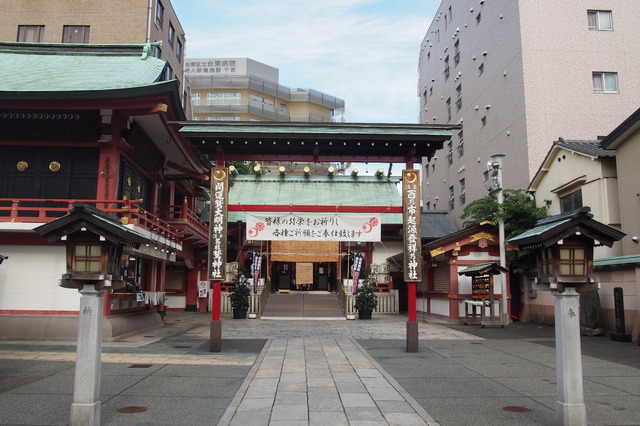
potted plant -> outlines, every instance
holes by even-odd
[[[358,311],[359,319],[371,319],[372,311],[378,307],[378,299],[375,293],[376,284],[371,278],[366,278],[363,282],[361,286],[358,287],[358,292],[355,298],[355,309]]]
[[[233,313],[233,319],[242,319],[246,318],[247,311],[250,305],[249,299],[251,291],[250,286],[249,288],[247,278],[240,274],[239,274],[234,277],[234,286],[229,293],[229,299]]]

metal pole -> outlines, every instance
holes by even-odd
[[[502,162],[503,154],[494,154],[491,157],[495,175],[494,176],[494,183],[497,189],[496,190],[497,202],[501,207],[504,203],[504,199],[502,177]],[[501,271],[500,276],[501,294],[500,305],[501,321],[503,325],[507,325],[510,323],[510,319],[508,309],[508,294],[506,274]],[[505,231],[504,220],[499,220],[498,223],[499,238],[500,258],[500,266],[507,269],[506,260]]]

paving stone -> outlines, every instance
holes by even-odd
[[[308,401],[309,412],[319,411],[324,412],[332,412],[336,411],[343,412],[344,410],[343,406],[339,398],[329,399],[311,399],[311,397]]]
[[[375,408],[376,405],[372,398],[366,393],[340,393],[341,400],[344,407],[368,407]]]
[[[298,420],[308,421],[308,407],[305,403],[304,405],[274,405],[271,415],[271,421],[300,421]]]

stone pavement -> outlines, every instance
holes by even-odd
[[[333,321],[223,320],[223,352],[208,353],[209,314],[169,312],[164,328],[134,336],[122,342],[104,343],[101,390],[102,424],[191,425],[315,424],[386,425],[440,424],[445,425],[552,424],[555,419],[555,360],[553,328],[516,323],[504,329],[420,322],[420,353],[406,353],[405,316],[377,315],[370,321]],[[0,342],[0,424],[44,425],[67,424],[73,392],[75,347],[68,342]],[[584,390],[589,424],[640,424],[640,349],[637,344],[613,342],[603,337],[583,341]]]

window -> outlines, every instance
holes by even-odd
[[[559,251],[560,256],[559,265],[559,273],[562,275],[575,275],[582,276],[586,275],[586,262],[585,249],[582,247],[561,247]]]
[[[163,22],[164,8],[163,4],[159,1],[157,1],[156,10],[156,15],[155,20],[156,18],[156,23],[158,26],[162,27]]]
[[[273,100],[266,99],[256,95],[250,94],[250,105],[254,107],[260,108],[267,111],[275,112],[275,104]]]
[[[97,244],[75,244],[74,271],[78,273],[85,272],[101,272],[101,245]]]
[[[458,156],[461,157],[464,155],[464,137],[462,129],[458,134],[459,142],[457,149],[458,149]]]
[[[89,43],[90,26],[78,26],[64,25],[63,30],[62,43]]]
[[[240,117],[238,116],[219,116],[215,117],[211,116],[207,116],[207,121],[240,121]]]
[[[465,187],[466,183],[464,178],[459,181],[460,182],[459,201],[461,205],[466,203],[466,197],[465,193],[466,189]]]
[[[455,52],[454,61],[456,67],[460,62],[460,47],[459,49],[460,40],[457,40],[454,45],[455,49]]]
[[[548,248],[540,250],[540,256],[538,256],[538,265],[539,273],[544,276],[548,276],[552,274],[552,266],[553,264],[552,259],[553,257],[552,248]]]
[[[447,111],[448,117],[448,121],[450,121],[452,117],[451,100],[451,98],[448,98],[446,101]]]
[[[182,56],[183,46],[182,42],[178,39],[176,42],[176,47],[175,49],[176,57],[180,63],[181,59],[182,61]]]
[[[592,76],[593,80],[593,88],[594,92],[603,93],[618,93],[618,84],[617,73],[613,72],[593,72]]]
[[[17,42],[34,42],[38,43],[43,41],[44,33],[44,26],[38,25],[19,25],[18,27]]]
[[[166,81],[171,80],[173,74],[172,67],[168,64],[166,64],[164,71],[164,75],[162,81]]]
[[[454,186],[450,186],[449,189],[449,199],[448,203],[450,211],[451,210],[453,210],[455,206],[455,195]]]
[[[160,59],[162,54],[161,48],[159,46],[155,45],[153,45],[152,48],[152,55],[157,58]]]
[[[449,56],[447,55],[445,59],[445,71],[444,69],[445,80],[447,80],[448,79],[450,75],[449,62]]]
[[[476,25],[477,25],[481,22],[482,18],[481,13],[477,13],[479,14],[476,17]]]
[[[170,23],[169,22],[168,39],[169,44],[173,46],[174,42],[175,34],[175,30],[172,24]]]
[[[241,92],[232,92],[230,93],[207,93],[207,105],[241,105]]]
[[[448,151],[447,152],[447,161],[449,166],[451,166],[453,163],[453,148],[452,143],[450,140],[447,144]]]
[[[462,107],[462,89],[461,84],[457,86],[456,90],[457,94],[456,105],[456,111],[460,111],[460,110]]]
[[[478,75],[482,75],[484,72],[484,63],[481,63],[479,67],[478,68]]]
[[[612,21],[612,12],[603,10],[587,10],[588,24],[588,30],[613,30]]]
[[[191,100],[192,104],[197,105],[201,104],[200,103],[200,93],[193,93],[192,91],[191,96]]]
[[[582,198],[581,189],[565,196],[560,197],[560,205],[562,213],[568,212],[579,208],[583,206]]]

